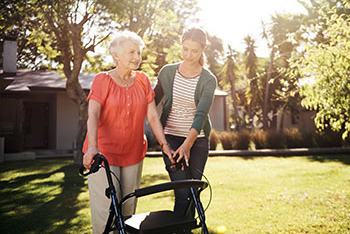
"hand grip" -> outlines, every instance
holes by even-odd
[[[85,171],[85,167],[82,165],[79,170],[79,172],[82,176],[86,176],[92,173],[94,173],[98,171],[100,167],[102,162],[102,157],[104,157],[100,154],[96,154],[93,159],[94,161],[92,165],[91,166],[90,170],[86,171],[88,172],[83,172]]]

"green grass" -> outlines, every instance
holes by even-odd
[[[350,156],[294,157],[281,158],[273,157],[240,158],[236,157],[210,157],[206,167],[205,174],[210,181],[213,191],[213,198],[211,204],[206,213],[208,226],[211,233],[215,233],[216,228],[221,225],[226,226],[228,233],[350,233]],[[78,175],[78,167],[72,164],[71,160],[38,160],[22,162],[7,162],[0,165],[0,233],[91,233],[89,201],[87,189],[87,181]],[[168,177],[165,171],[161,158],[146,158],[144,165],[142,187],[168,181]],[[139,199],[137,211],[140,212],[167,208],[171,209],[173,202],[172,192],[167,192]],[[209,189],[202,192],[204,205],[208,203]]]

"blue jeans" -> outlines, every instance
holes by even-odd
[[[190,158],[189,163],[191,175],[193,179],[201,179],[208,156],[209,150],[209,143],[208,139],[204,137],[201,137],[196,139],[190,151]],[[178,212],[184,214],[188,205],[189,198],[190,194],[190,189],[175,189],[175,199],[174,212]],[[177,136],[170,135],[166,135],[166,139],[170,146],[174,151],[183,143],[186,138]],[[169,173],[171,181],[182,180],[187,179],[186,174],[184,170],[177,170],[179,171]],[[171,161],[169,160],[168,156],[163,153],[163,158],[166,165],[170,165]],[[191,208],[190,214],[194,217],[195,212],[195,208],[193,205]]]

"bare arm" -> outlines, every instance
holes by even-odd
[[[98,123],[100,115],[101,108],[101,104],[96,101],[92,99],[89,100],[88,115],[87,127],[88,133],[87,131],[88,137],[88,149],[84,155],[83,160],[83,164],[85,168],[90,169],[92,162],[94,156],[98,153],[99,153],[97,142],[97,135]]]
[[[162,148],[162,151],[168,156],[170,161],[174,164],[174,160],[172,155],[173,151],[170,147],[166,140],[163,130],[163,128],[160,122],[158,114],[156,110],[155,101],[153,100],[152,102],[148,104],[147,113],[147,119],[152,129],[154,134]]]

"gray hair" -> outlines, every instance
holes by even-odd
[[[145,45],[143,41],[140,36],[133,32],[129,31],[124,31],[119,33],[112,39],[112,40],[109,46],[109,50],[110,54],[115,53],[120,54],[122,51],[122,43],[126,41],[131,41],[136,44],[140,46],[141,49],[145,47]]]

